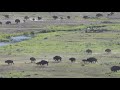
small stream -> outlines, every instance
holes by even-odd
[[[5,46],[10,44],[14,44],[15,43],[20,42],[31,39],[32,37],[33,36],[28,36],[22,35],[20,36],[15,36],[10,38],[10,42],[0,42],[0,46]]]

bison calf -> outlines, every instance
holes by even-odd
[[[33,57],[30,58],[32,64],[34,62],[37,60]]]
[[[89,62],[85,59],[81,60],[85,63],[85,62]]]

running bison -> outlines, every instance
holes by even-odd
[[[63,59],[59,56],[55,56],[54,58],[53,56],[53,60],[57,61],[61,61]]]
[[[105,52],[107,53],[111,53],[111,50],[110,49],[106,49]]]
[[[32,64],[34,62],[37,60],[33,57],[30,58]]]
[[[13,60],[7,60],[4,62],[9,64],[7,65],[11,64],[14,64]]]
[[[75,62],[76,60],[76,59],[72,57],[73,58],[69,58],[69,59],[71,62]]]
[[[92,54],[92,50],[88,49],[87,48],[86,53],[88,53]]]
[[[47,67],[49,62],[45,60],[40,60],[42,61],[35,63],[38,65],[43,65],[47,64]]]
[[[119,70],[120,70],[120,66],[112,66],[111,69],[111,71],[116,72]]]

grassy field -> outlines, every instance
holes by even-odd
[[[101,23],[97,24],[93,22],[101,21],[105,21],[109,19],[103,18],[101,19],[89,19],[88,22],[94,23],[92,24],[80,24],[82,23],[71,24],[65,23],[67,24],[58,24],[61,22],[54,22],[55,24],[50,23],[50,25],[47,24],[50,22],[40,24],[42,23],[33,22],[33,23],[29,22],[24,24],[16,25],[11,25],[7,26],[7,25],[0,26],[0,41],[8,42],[11,36],[28,35],[32,32],[36,33],[35,34],[35,35],[32,39],[20,42],[13,44],[0,47],[0,77],[3,78],[120,78],[120,71],[116,72],[111,72],[110,68],[115,65],[120,65],[120,30],[119,32],[120,25],[119,23],[115,23],[105,24]],[[109,31],[98,33],[85,33],[85,30],[91,26],[103,26],[105,27],[100,27],[96,29],[105,29]],[[44,59],[50,62],[48,66],[38,66],[34,63],[30,63],[30,57],[34,57],[38,60],[36,62],[40,61]],[[98,62],[96,64],[94,63],[84,63],[83,64],[82,59],[86,59],[89,57],[93,57],[97,58]],[[57,55],[60,55],[63,59],[62,58],[62,62],[58,63],[53,60],[53,57]],[[14,60],[15,65],[8,65],[3,61],[7,60],[8,59]],[[75,57],[77,62],[73,63],[72,64],[69,60],[70,57]],[[104,50],[108,48],[112,50],[112,54],[106,54]],[[91,55],[86,53],[85,50],[90,48],[93,52]],[[113,22],[113,20],[109,20],[109,21]]]

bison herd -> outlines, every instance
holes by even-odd
[[[31,64],[32,63],[34,63],[37,65],[47,65],[47,67],[49,62],[45,60],[42,60],[36,63],[35,62],[36,60],[36,58],[34,57],[30,57]],[[98,62],[96,58],[92,57],[88,57],[90,58],[84,59],[81,61],[84,63],[88,63],[86,62],[90,63],[94,63]],[[112,66],[111,69],[111,71],[116,72],[119,70],[120,70],[120,66]],[[53,59],[56,63],[56,60],[58,62],[62,61],[62,57],[60,56],[54,56]],[[13,60],[6,60],[5,63],[7,63],[8,65],[12,64],[10,65],[14,64]],[[68,59],[72,62],[72,63],[76,61],[76,58],[72,57]],[[86,53],[91,53],[92,55],[92,50],[88,49],[87,48]],[[105,51],[106,53],[110,53],[112,51],[110,49],[106,49]]]

